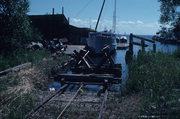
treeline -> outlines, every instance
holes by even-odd
[[[7,56],[8,54],[12,54],[15,51],[24,49],[25,47],[30,41],[35,40],[41,40],[41,36],[31,27],[27,13],[29,10],[29,1],[27,0],[1,0],[0,3],[0,55]]]

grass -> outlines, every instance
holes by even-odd
[[[148,52],[146,53],[140,53],[138,57],[134,58],[133,60],[129,66],[129,78],[125,84],[126,92],[135,93],[141,93],[144,98],[144,106],[142,110],[142,114],[159,115],[165,115],[173,118],[177,118],[180,116],[178,112],[179,110],[180,104],[178,100],[180,99],[180,94],[176,91],[180,90],[180,61],[179,57],[180,49],[171,54],[159,53]]]
[[[0,79],[0,92],[8,89],[9,86],[13,87],[12,86],[18,85],[18,78],[17,80],[16,75],[13,79],[12,75],[8,75],[7,77],[1,78]]]
[[[112,100],[113,104],[108,105],[107,116],[108,117],[112,116],[112,112],[113,114],[131,118],[131,114],[137,117],[139,113],[143,115],[167,115],[171,118],[175,119],[179,117],[179,109],[180,105],[178,100],[180,99],[180,58],[179,56],[180,50],[178,50],[172,54],[156,53],[148,52],[139,54],[139,56],[133,59],[129,66],[129,78],[125,85],[125,91],[134,94],[130,96],[126,94],[125,99],[122,98],[122,102]],[[50,57],[50,52],[45,50],[38,51],[22,51],[8,57],[0,57],[4,60],[0,61],[3,67],[4,66],[3,70],[10,67],[26,62],[32,62],[34,66],[29,69],[21,71],[16,74],[10,74],[6,77],[0,78],[0,118],[5,119],[23,119],[26,114],[38,103],[36,102],[41,102],[43,100],[37,100],[38,97],[34,93],[38,91],[42,92],[47,89],[51,75],[51,68],[56,65],[66,61],[69,57],[65,55],[53,61]],[[52,109],[52,114],[56,115],[54,111]],[[38,93],[40,97],[43,96],[39,93]],[[67,69],[63,69],[64,72]],[[7,62],[12,62],[10,64]],[[130,106],[134,106],[133,108]],[[123,111],[128,110],[130,111]]]
[[[24,119],[24,115],[25,115],[33,108],[34,104],[33,98],[32,98],[31,94],[24,94],[22,95],[16,99],[13,103],[14,104],[8,105],[11,106],[7,111],[8,111],[8,116],[3,118],[12,119]]]
[[[0,55],[0,71],[4,70],[8,68],[12,67],[28,62],[33,62],[31,63],[36,64],[44,58],[46,58],[50,56],[50,51],[43,49],[45,50],[29,51],[17,51],[9,55],[5,56]]]
[[[58,64],[60,64],[65,61],[69,58],[67,55],[63,55],[59,58],[55,60],[52,59],[51,56],[50,52],[47,50],[40,50],[38,51],[19,51],[11,55],[4,57],[1,56],[0,65],[1,65],[0,69],[2,70],[27,62],[32,62],[33,66],[27,69],[22,70],[18,72],[11,73],[5,76],[1,77],[0,78],[0,119],[23,119],[26,114],[37,105],[37,98],[35,94],[38,91],[43,92],[43,91],[48,89],[48,85],[54,80],[50,79],[51,75],[51,68]],[[64,72],[67,69],[63,69]]]

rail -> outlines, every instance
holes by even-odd
[[[156,52],[156,45],[154,40],[149,40],[149,39],[134,35],[133,35],[131,32],[130,36],[129,40],[130,38],[129,45],[129,50],[133,55],[133,45],[137,45],[142,47],[142,51],[145,51],[145,47],[149,46],[145,44],[145,40],[147,42],[153,43],[153,51]],[[141,40],[141,43],[134,42],[133,39],[133,38],[137,38],[137,39]]]
[[[81,90],[84,85],[82,83],[79,88],[76,92],[75,94],[67,104],[63,110],[61,112],[57,118],[58,119],[60,119],[63,114],[68,107],[76,97]]]
[[[69,86],[70,85],[66,84],[64,85],[55,93],[39,105],[37,106],[33,109],[26,115],[24,119],[28,119],[33,118],[33,117],[38,110],[39,112],[39,108],[40,109],[47,103],[51,100],[57,95],[60,95],[64,93]],[[101,103],[99,104],[100,108],[99,108],[100,110],[98,114],[98,118],[97,116],[98,119],[103,119],[103,115],[106,107],[106,103],[108,95],[108,88],[106,87],[103,92],[100,93],[103,93],[104,91],[104,93]],[[82,89],[85,85],[84,84],[80,84],[79,88],[78,89],[72,97],[65,106],[57,117],[57,119],[63,118],[62,117],[64,113],[75,99],[78,95]]]
[[[34,114],[47,103],[54,97],[59,94],[59,95],[63,93],[68,87],[70,85],[66,84],[62,86],[56,93],[51,96],[46,100],[42,103],[30,111],[25,117],[25,119],[28,119]]]
[[[103,119],[103,113],[105,109],[105,103],[107,99],[108,94],[108,90],[106,88],[103,100],[100,108],[100,112],[98,118],[99,119]]]

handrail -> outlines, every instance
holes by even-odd
[[[145,47],[147,47],[147,44],[146,46],[145,41],[153,43],[153,51],[156,52],[156,46],[155,41],[147,39],[148,38],[143,38],[139,36],[133,35],[131,32],[130,36],[129,45],[129,50],[133,55],[133,45],[137,45],[142,47],[142,51],[145,51]],[[141,40],[141,43],[139,43],[133,42],[133,37],[138,39]]]
[[[155,41],[144,38],[140,37],[141,36],[131,35],[135,38],[137,38],[141,40],[147,41],[153,43],[155,43]]]

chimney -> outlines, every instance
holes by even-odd
[[[64,7],[62,7],[62,14],[64,14]]]
[[[52,15],[54,15],[54,7],[52,10]]]
[[[70,23],[70,18],[68,16],[68,23]]]

